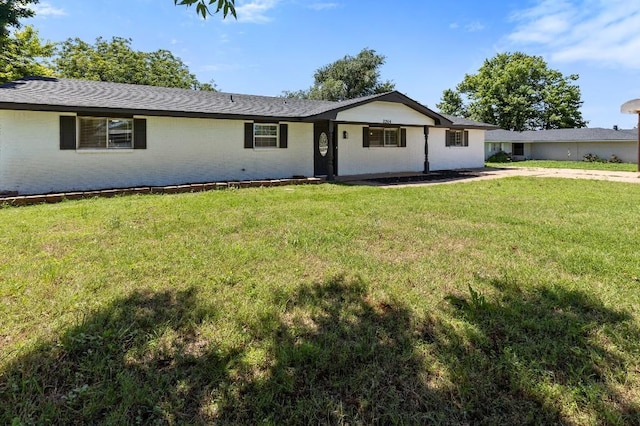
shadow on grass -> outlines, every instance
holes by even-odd
[[[606,308],[599,300],[582,292],[566,290],[560,286],[522,289],[511,279],[489,279],[484,281],[499,291],[491,300],[469,286],[469,297],[448,296],[453,315],[472,327],[455,337],[465,336],[463,340],[452,340],[439,346],[443,361],[447,359],[458,388],[458,394],[470,418],[488,423],[557,423],[640,424],[640,395],[632,382],[627,381],[627,368],[637,364],[640,334],[630,315]]]
[[[336,277],[328,282],[302,287],[288,299],[287,308],[272,336],[271,352],[273,363],[265,379],[253,381],[246,386],[234,401],[228,401],[220,416],[232,423],[247,424],[263,420],[277,424],[419,424],[445,422],[457,416],[457,409],[447,393],[429,387],[426,379],[428,369],[415,344],[414,323],[410,310],[401,303],[390,301],[373,301],[368,297],[365,286],[358,282],[347,282],[341,277]]]
[[[611,311],[581,293],[547,289],[528,294],[502,282],[492,282],[500,292],[493,302],[472,291],[468,298],[449,297],[447,317],[418,318],[400,301],[371,299],[364,284],[335,277],[325,282],[302,286],[293,294],[273,294],[276,300],[286,300],[286,307],[256,317],[253,322],[234,325],[244,334],[243,344],[218,346],[199,332],[201,324],[215,325],[222,320],[215,307],[205,305],[205,295],[193,289],[181,292],[137,293],[117,301],[60,335],[16,359],[0,375],[0,423],[101,423],[120,424],[243,423],[307,424],[312,423],[418,424],[539,423],[580,423],[580,416],[568,421],[558,399],[572,402],[576,413],[607,423],[634,422],[640,412],[613,384],[623,383],[624,359],[605,348],[598,338],[607,337],[625,353],[626,346],[612,337],[629,322],[626,315]],[[627,328],[624,338],[639,338],[638,330]]]
[[[80,424],[103,422],[114,424],[145,424],[160,420],[164,422],[183,422],[193,419],[193,404],[202,398],[202,385],[207,384],[214,386],[227,380],[226,366],[236,353],[221,353],[197,338],[195,325],[215,313],[199,308],[194,290],[179,292],[135,293],[86,318],[53,341],[42,343],[27,354],[14,361],[0,376],[0,420],[2,424],[20,421],[27,424],[35,423]]]

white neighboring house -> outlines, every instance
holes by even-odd
[[[638,129],[619,129],[615,127],[611,129],[597,128],[558,129],[519,132],[504,130],[491,130],[485,133],[485,160],[500,151],[511,154],[514,159],[521,160],[526,159],[572,161],[582,161],[585,155],[592,154],[606,160],[610,159],[614,155],[626,163],[635,163],[637,159],[637,151]]]
[[[273,179],[297,176],[326,176],[330,180],[339,175],[425,171],[482,167],[485,130],[494,126],[439,114],[396,91],[340,102],[316,101],[212,92],[101,82],[38,77],[32,77],[0,85],[0,193],[39,194],[54,192],[240,180]]]

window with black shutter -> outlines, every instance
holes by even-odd
[[[464,130],[447,130],[446,133],[445,145],[448,147],[468,147],[468,131]]]

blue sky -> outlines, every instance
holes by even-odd
[[[134,49],[147,51],[166,49],[180,57],[201,81],[214,80],[220,91],[264,95],[280,95],[283,90],[305,89],[311,86],[315,69],[347,55],[355,55],[366,46],[387,57],[381,70],[383,79],[392,80],[399,91],[432,108],[439,102],[443,90],[457,85],[467,73],[475,73],[485,60],[500,52],[522,51],[528,54],[543,56],[550,66],[567,75],[577,73],[584,103],[582,112],[590,127],[610,127],[615,124],[627,129],[637,125],[637,116],[619,113],[621,104],[640,95],[640,3],[636,0],[513,0],[501,1],[453,0],[448,2],[417,0],[380,1],[368,0],[236,0],[238,19],[223,19],[219,14],[203,20],[191,7],[175,6],[172,0],[42,0],[36,8],[37,16],[22,23],[35,25],[44,39],[58,42],[74,36],[91,43],[99,36],[109,39],[114,36],[131,38]]]

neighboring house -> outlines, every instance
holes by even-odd
[[[324,176],[347,175],[483,167],[484,130],[495,126],[440,115],[397,91],[340,102],[317,101],[211,92],[89,81],[34,77],[0,85],[0,192],[27,194],[140,186],[154,186],[232,180],[276,179],[297,176]]]
[[[604,159],[609,159],[614,155],[626,163],[635,163],[637,159],[637,151],[638,129],[619,129],[615,127],[611,129],[595,128],[560,129],[516,132],[504,130],[493,130],[486,132],[485,141],[485,158],[488,158],[494,154],[501,151],[511,154],[514,159],[560,160],[569,161],[582,161],[585,154],[593,154]]]

